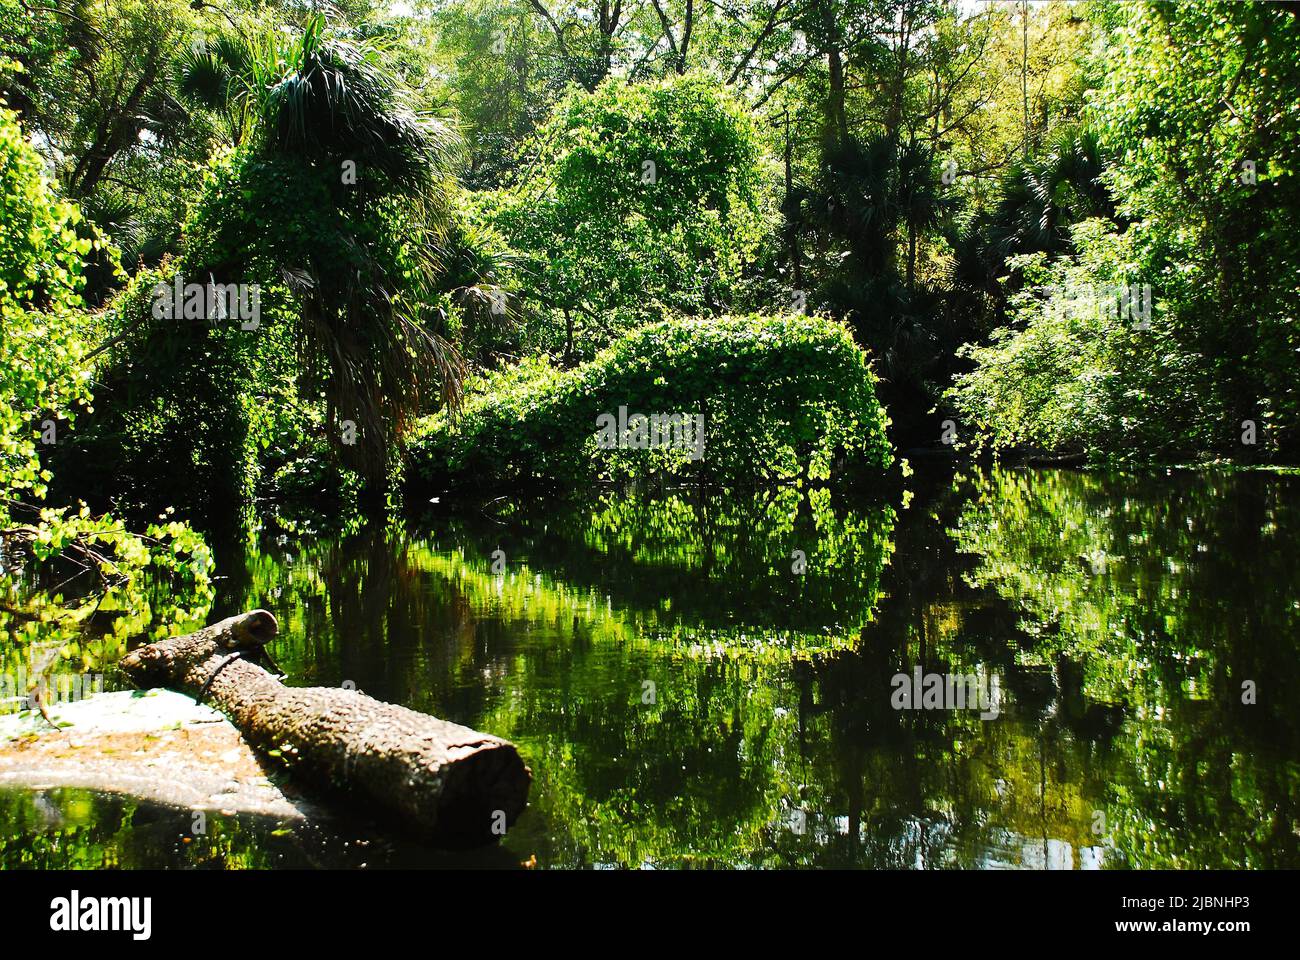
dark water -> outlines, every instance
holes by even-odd
[[[515,740],[535,775],[530,807],[499,848],[466,855],[439,854],[369,830],[289,827],[255,818],[210,818],[207,837],[189,837],[189,813],[78,791],[0,792],[0,866],[311,866],[459,865],[563,867],[847,866],[901,868],[1300,867],[1300,479],[1260,474],[1163,474],[1136,478],[1058,471],[968,471],[913,476],[903,499],[784,492],[757,503],[614,495],[582,507],[479,510],[339,539],[265,539],[222,567],[227,574],[209,619],[262,605],[281,618],[275,655],[295,684],[341,684]],[[971,675],[995,695],[990,709],[896,709],[893,677],[914,672]]]

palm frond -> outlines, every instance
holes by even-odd
[[[177,91],[182,99],[210,110],[221,110],[228,102],[232,80],[229,68],[211,49],[197,50],[185,48],[177,55],[173,66]]]

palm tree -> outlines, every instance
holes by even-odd
[[[1069,244],[1069,225],[1091,217],[1116,218],[1115,204],[1103,179],[1107,159],[1096,134],[1088,130],[1066,130],[1040,155],[1013,168],[1004,180],[1003,197],[986,226],[988,242],[1000,264],[1012,255],[1040,251],[1052,254],[1062,252]]]
[[[253,121],[257,78],[253,43],[240,34],[221,34],[212,43],[183,48],[173,63],[176,91],[183,100],[194,106],[202,108],[218,118],[230,143],[238,145],[249,130]]]
[[[858,338],[877,359],[881,394],[891,409],[896,437],[918,431],[919,413],[933,404],[928,377],[943,354],[942,321],[932,292],[917,282],[918,249],[923,238],[937,231],[953,205],[942,189],[933,151],[922,143],[905,144],[887,133],[862,141],[852,138],[831,143],[822,153],[822,169],[814,187],[811,220],[819,230],[824,265],[817,300],[850,321]]]
[[[332,446],[343,461],[363,473],[372,491],[382,490],[396,441],[437,394],[442,403],[456,404],[465,364],[453,345],[438,331],[436,302],[446,290],[452,168],[459,142],[448,126],[413,109],[400,85],[384,68],[385,49],[375,40],[354,41],[329,29],[323,17],[313,16],[297,36],[272,31],[255,38],[225,37],[206,49],[184,53],[176,66],[181,95],[224,118],[250,183],[266,188],[278,178],[308,178],[316,195],[329,198],[304,236],[301,210],[291,211],[292,223],[274,223],[278,208],[270,204],[259,218],[262,238],[243,238],[248,250],[266,251],[300,301],[299,332],[306,386],[318,381],[324,394],[328,423],[355,422],[357,443],[347,444],[331,430]],[[405,261],[395,262],[377,237],[401,244]],[[225,273],[245,272],[250,263],[219,265]]]
[[[941,182],[936,173],[937,164],[933,151],[921,143],[910,143],[901,147],[898,155],[896,181],[894,190],[896,206],[907,235],[906,286],[909,292],[915,291],[915,270],[918,241],[921,236],[936,229],[955,208],[955,202],[940,187]]]

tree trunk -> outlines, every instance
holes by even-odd
[[[828,88],[825,106],[825,120],[826,128],[823,133],[824,145],[847,146],[848,140],[847,118],[845,112],[845,81],[842,54],[840,45],[841,39],[835,7],[833,3],[823,0],[818,5],[820,15],[823,50],[827,62]]]
[[[694,24],[694,0],[686,0],[682,40],[680,46],[677,67],[677,72],[682,75],[686,72],[688,61],[688,51],[692,36]]]
[[[1030,133],[1027,78],[1028,70],[1028,37],[1029,11],[1027,0],[1022,0],[1021,6],[1022,26],[1022,63],[1021,68],[1023,111],[1023,131],[1024,141],[1023,154],[1027,161],[1030,154]]]
[[[150,50],[145,67],[124,103],[119,107],[115,104],[109,105],[92,144],[79,160],[69,180],[68,193],[74,198],[84,198],[92,195],[114,157],[137,141],[144,124],[139,112],[144,99],[155,82],[157,71],[156,51]]]
[[[907,225],[907,234],[908,248],[906,274],[906,284],[909,296],[913,293],[915,284],[915,269],[917,246],[918,239],[916,226],[910,220]]]
[[[793,290],[803,292],[803,285],[801,255],[799,243],[799,204],[793,193],[792,160],[792,146],[789,109],[787,105],[783,113],[784,129],[784,169],[785,193],[783,208],[786,224],[788,251],[792,267]]]
[[[221,621],[192,634],[142,646],[120,661],[123,670],[138,687],[163,686],[198,696],[208,684],[206,698],[229,717],[252,747],[261,751],[277,750],[290,771],[304,782],[358,803],[369,813],[442,845],[464,847],[497,840],[525,809],[532,775],[510,742],[346,689],[286,687],[252,660],[276,633],[275,616],[261,609]]]

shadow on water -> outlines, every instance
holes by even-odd
[[[762,500],[604,494],[585,504],[435,516],[414,530],[372,529],[341,539],[266,538],[226,559],[211,618],[262,605],[281,618],[275,655],[295,684],[343,684],[515,740],[535,773],[530,808],[499,848],[455,860],[495,867],[535,860],[538,866],[1189,867],[1299,867],[1300,732],[1297,728],[1300,483],[1259,474],[1122,477],[1069,471],[993,470],[919,474],[899,504],[785,490]],[[136,802],[60,790],[60,796],[0,793],[0,865],[52,857],[42,815],[70,818],[61,853],[79,864],[259,866],[445,864],[448,858],[393,840],[315,827],[312,835],[242,818],[218,819],[220,843],[184,838],[188,814],[153,810],[150,828],[135,824]],[[896,709],[896,674],[973,675],[995,694],[995,709]]]

